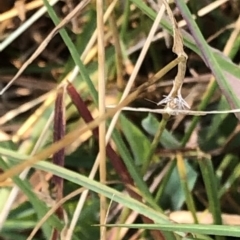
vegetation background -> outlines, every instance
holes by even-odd
[[[0,0],[0,89],[7,87],[0,100],[0,240],[81,239],[85,240],[100,239],[122,240],[147,239],[202,239],[231,240],[240,238],[240,165],[239,156],[240,136],[239,113],[211,114],[196,116],[185,114],[172,115],[141,112],[137,108],[157,109],[165,107],[156,104],[172,91],[173,81],[177,73],[177,55],[171,50],[174,43],[172,36],[174,27],[165,10],[159,19],[162,1],[146,0],[95,0],[89,1],[59,0]],[[170,8],[181,30],[184,50],[188,57],[182,95],[192,110],[219,111],[223,110],[240,109],[240,0],[164,1]],[[118,104],[122,97],[122,108],[127,104],[133,111],[123,111],[115,120],[117,125],[110,123],[117,109],[105,107]],[[108,145],[104,136],[109,129],[114,129]],[[8,85],[18,72],[16,79]],[[176,67],[169,65],[172,60]]]

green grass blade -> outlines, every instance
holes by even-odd
[[[182,155],[179,153],[177,153],[177,163],[178,171],[180,179],[181,186],[185,196],[188,209],[191,213],[193,217],[194,221],[194,223],[198,223],[195,204],[193,198],[189,184],[187,174],[187,161],[185,164],[185,162]]]
[[[225,225],[223,226],[217,225],[213,225],[193,224],[142,224],[108,224],[105,226],[112,227],[122,227],[126,228],[143,229],[159,229],[165,231],[170,231],[190,233],[201,234],[208,235],[225,236],[236,237],[240,237],[240,228],[237,226],[229,226]]]
[[[213,215],[214,223],[217,224],[222,224],[221,212],[219,200],[218,195],[218,186],[215,175],[212,163],[210,159],[200,159],[198,162],[201,170],[205,186],[209,202],[209,209],[210,211]]]

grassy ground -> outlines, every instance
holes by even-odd
[[[240,110],[240,50],[240,0],[218,1],[165,1],[135,0],[114,1],[110,0],[52,1],[43,0],[20,1],[0,1],[0,55],[1,100],[0,105],[0,187],[0,239],[53,239],[109,239],[114,240],[155,239],[214,239],[219,240],[240,239],[240,211],[239,198],[240,168],[239,157],[240,135],[239,128]]]

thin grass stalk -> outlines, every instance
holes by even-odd
[[[6,11],[2,13],[1,14],[0,19],[0,23],[12,18],[13,18],[19,15],[19,10],[18,12],[17,8],[13,8],[11,9]],[[42,0],[37,0],[27,3],[25,3],[24,6],[26,12],[30,11],[43,6],[43,4]]]
[[[198,111],[200,111],[204,110],[207,106],[215,91],[217,90],[218,86],[214,78],[211,78],[211,79],[207,87],[207,89],[204,94],[202,98],[202,100],[198,108]],[[181,145],[184,147],[190,138],[192,134],[192,133],[196,127],[200,118],[199,116],[194,116],[189,127],[188,128],[181,141]]]
[[[4,125],[5,124],[16,117],[17,116],[25,112],[26,112],[31,109],[37,105],[41,103],[45,100],[50,96],[50,92],[46,93],[37,98],[34,99],[24,104],[23,104],[17,108],[9,111],[2,116],[0,118],[0,125]]]
[[[199,223],[198,222],[195,205],[194,202],[191,192],[189,189],[187,178],[186,168],[185,165],[183,157],[181,153],[177,153],[176,155],[177,161],[177,165],[178,171],[180,178],[181,185],[186,199],[186,202],[187,206],[191,213],[193,217],[194,221],[195,224]]]
[[[155,195],[155,201],[158,202],[159,202],[159,199],[160,201],[162,194],[163,196],[164,191],[171,176],[172,172],[174,169],[176,165],[176,161],[172,160],[171,161],[171,165],[169,167],[168,172],[167,170],[166,174],[163,179],[160,186],[157,191]]]
[[[213,214],[214,222],[216,224],[222,224],[222,222],[220,206],[218,195],[218,190],[219,188],[216,179],[212,163],[210,159],[206,159],[205,158],[198,160],[198,161],[203,178],[207,194],[209,202],[209,209],[212,214]]]
[[[163,132],[165,128],[167,123],[170,116],[165,114],[162,119],[158,127],[157,131],[151,144],[151,146],[148,152],[148,154],[144,162],[141,170],[143,175],[144,174],[145,174],[154,155],[156,149],[159,143],[159,141]]]
[[[130,0],[125,0],[124,2],[125,6],[124,4],[123,17],[123,21],[121,27],[120,33],[121,39],[125,40],[123,39],[125,39],[125,35],[127,31],[128,24],[129,24],[130,8]]]
[[[230,165],[233,160],[236,160],[236,156],[235,156],[232,154],[226,154],[225,156],[216,170],[216,175],[218,179],[218,182],[221,182],[223,179],[223,175],[225,171],[226,171],[228,166]]]
[[[239,227],[235,226],[229,226],[211,225],[211,227],[207,224],[175,224],[172,223],[168,224],[153,224],[149,225],[141,224],[107,224],[108,227],[121,227],[135,229],[160,229],[164,231],[175,232],[176,234],[176,239],[181,240],[190,240],[197,239],[195,240],[211,239],[213,238],[211,238],[203,236],[204,235],[216,235],[216,237],[226,236],[227,237],[240,237],[240,234]],[[197,238],[195,236],[196,234]]]
[[[30,128],[39,120],[40,116],[44,115],[46,111],[47,108],[53,103],[56,98],[56,93],[57,92],[53,91],[54,94],[50,94],[50,95],[42,105],[42,106],[35,111],[35,113],[28,118],[13,136],[12,139],[12,141],[18,143],[21,139],[24,134]]]
[[[226,193],[230,187],[231,186],[232,186],[234,182],[238,180],[240,176],[240,164],[237,164],[237,166],[235,166],[233,171],[230,175],[229,177],[225,182],[221,188],[218,193],[219,199],[221,198],[224,193]]]
[[[123,208],[123,210],[122,210],[118,219],[118,222],[123,224],[127,222],[126,221],[128,217],[131,212],[128,208]],[[119,227],[117,230],[116,228],[116,233],[114,239],[112,240],[119,240],[120,238],[121,230]]]
[[[219,129],[222,123],[227,116],[229,116],[228,112],[227,114],[220,115],[216,116],[216,115],[212,117],[212,125],[206,136],[206,141],[211,141],[211,139],[213,139],[216,133]],[[218,102],[217,109],[222,109],[222,106],[226,107],[224,108],[229,108],[229,105],[225,97],[224,98],[223,94]]]
[[[110,16],[109,15],[109,19],[110,31],[111,29],[114,45],[113,43],[115,50],[115,56],[117,75],[117,87],[120,91],[121,90],[124,88],[124,82],[123,75],[124,71],[123,66],[124,66],[123,61],[123,56],[121,48],[120,40],[119,36],[117,23],[114,10],[113,10]],[[112,0],[108,0],[108,4],[111,4]]]
[[[106,86],[105,79],[105,58],[104,35],[104,27],[103,12],[104,4],[103,0],[96,0],[97,20],[97,31],[98,61],[98,98],[99,114],[104,115],[106,110],[105,109],[105,84]],[[106,128],[106,124],[103,120],[99,125],[99,143],[100,165],[99,169],[100,171],[100,182],[105,185],[107,177],[106,170],[106,147],[105,140]],[[100,194],[100,224],[102,225],[106,222],[106,218],[107,206],[106,197]],[[100,239],[105,240],[106,238],[106,229],[103,225],[100,229]]]

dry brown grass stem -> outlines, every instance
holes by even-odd
[[[104,0],[96,0],[97,17],[98,49],[98,90],[99,112],[100,116],[105,114],[105,85],[106,87],[105,80],[105,58],[104,35],[104,22],[103,18]],[[100,182],[104,185],[106,182],[106,147],[105,140],[106,128],[106,124],[105,120],[99,123],[99,143],[100,165]],[[105,224],[106,215],[107,207],[106,201],[106,197],[100,194],[100,223],[101,225]],[[102,240],[106,239],[106,227],[102,226],[100,229],[100,234]]]
[[[17,16],[18,16],[19,12],[17,9],[18,8],[13,8],[10,10],[0,14],[0,22],[2,22],[9,19],[14,17]],[[41,0],[37,0],[30,2],[24,5],[25,11],[28,11],[33,10],[39,7],[43,6],[43,1]]]

